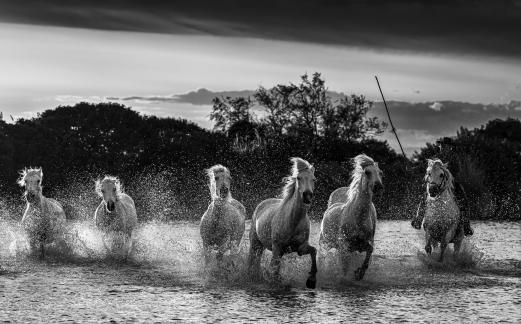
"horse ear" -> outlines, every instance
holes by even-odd
[[[39,174],[40,178],[43,178],[43,170],[40,166],[39,170]]]
[[[442,164],[444,165],[443,166],[446,168],[448,168],[449,163],[447,162]]]

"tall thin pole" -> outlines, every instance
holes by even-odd
[[[407,158],[405,154],[402,146],[396,131],[396,129],[393,124],[391,118],[387,104],[385,99],[378,79],[376,75],[375,77],[376,81],[384,104],[389,121],[393,132],[397,140],[401,150],[403,156],[407,161]]]

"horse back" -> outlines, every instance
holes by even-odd
[[[136,225],[137,227],[137,214],[134,201],[133,200],[130,196],[124,193],[121,193],[120,200],[123,206],[124,206],[125,213],[126,214],[121,216],[126,218],[126,222],[127,226],[131,231]]]
[[[327,208],[329,209],[333,204],[340,203],[345,203],[347,200],[347,195],[348,187],[340,187],[333,191],[329,196]]]
[[[322,244],[326,244],[329,248],[336,247],[338,238],[338,232],[340,224],[340,218],[342,211],[343,203],[335,203],[328,206],[328,208],[325,212],[321,223],[320,242]]]

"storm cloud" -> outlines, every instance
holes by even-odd
[[[517,58],[521,57],[521,0],[462,0],[456,1],[400,0],[396,1],[376,0],[343,1],[337,0],[320,1],[316,0],[261,1],[241,0],[208,1],[202,0],[183,1],[61,0],[51,0],[45,1],[30,0],[26,1],[5,1],[0,4],[0,21],[4,22],[74,27],[94,29],[133,31],[176,34],[186,34],[248,37],[361,47],[366,48],[447,54],[486,55]]]

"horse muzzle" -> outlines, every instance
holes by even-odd
[[[441,189],[439,185],[435,183],[429,183],[428,186],[429,194],[431,197],[435,197],[439,195],[441,193]]]
[[[303,194],[303,203],[307,205],[310,205],[312,203],[313,197],[313,193],[310,191],[305,191]]]
[[[27,192],[26,196],[26,200],[31,203],[33,203],[37,201],[38,195],[36,193],[32,192]]]
[[[107,211],[112,212],[115,210],[115,202],[113,201],[107,201],[106,203],[106,207]]]
[[[375,182],[373,189],[373,193],[376,194],[381,194],[384,190],[384,185],[380,182]]]
[[[224,199],[228,197],[229,192],[229,188],[225,186],[222,186],[219,191],[219,196]]]

